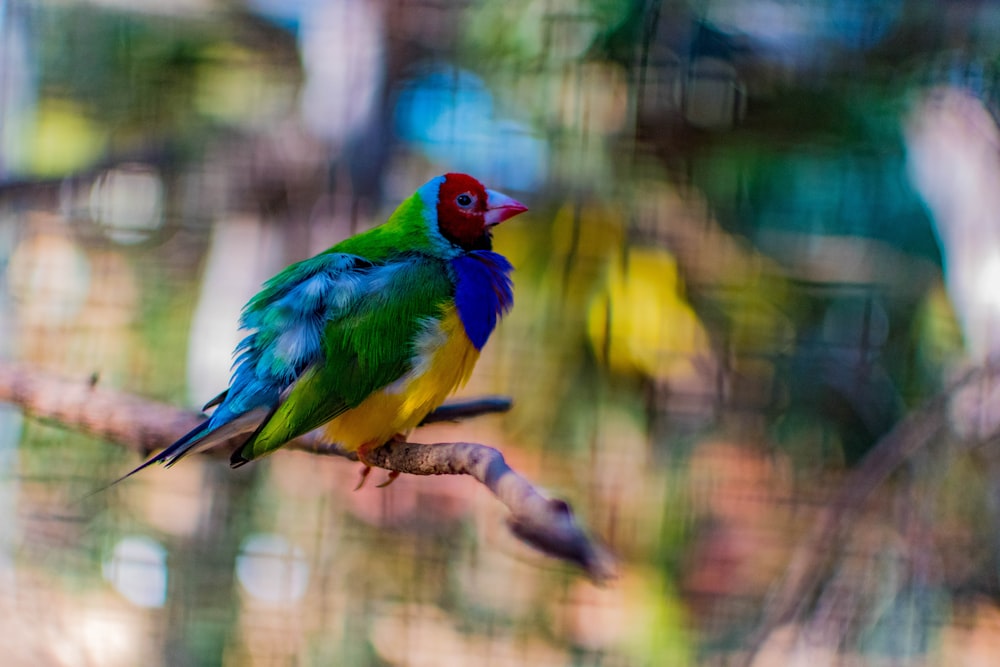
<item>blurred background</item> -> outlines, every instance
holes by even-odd
[[[860,502],[787,614],[780,611],[780,593],[816,544],[815,532],[885,434],[958,375],[992,357],[1000,338],[1000,130],[997,125],[1000,5],[976,0],[90,0],[0,0],[0,357],[186,407],[198,407],[227,384],[239,308],[274,271],[378,222],[428,178],[446,171],[467,171],[532,207],[497,230],[496,245],[515,265],[516,308],[497,330],[464,394],[513,396],[512,413],[417,431],[417,441],[466,440],[498,446],[517,469],[574,506],[587,527],[621,556],[622,578],[604,589],[513,540],[503,524],[505,509],[472,479],[402,477],[389,488],[354,491],[358,464],[286,451],[235,472],[218,460],[196,456],[169,470],[154,468],[108,491],[80,499],[140,462],[134,451],[34,421],[0,404],[0,642],[8,665],[658,666],[663,665],[992,665],[1000,651],[1000,469],[993,453],[1000,397],[989,381],[953,398],[887,478]]]

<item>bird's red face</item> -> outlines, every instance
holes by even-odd
[[[476,179],[465,174],[448,173],[439,187],[437,209],[439,230],[445,238],[466,250],[487,250],[491,248],[491,238],[490,229],[497,224],[527,210],[526,206],[506,195],[487,189]]]

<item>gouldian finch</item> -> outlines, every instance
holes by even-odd
[[[488,189],[470,175],[451,173],[432,179],[402,203],[385,223],[345,240],[316,256],[289,266],[267,282],[244,307],[239,326],[248,333],[237,346],[230,387],[204,407],[218,406],[210,418],[128,474],[160,461],[169,466],[190,452],[208,448],[245,433],[249,438],[232,453],[231,464],[235,468],[273,452],[292,439],[323,426],[324,438],[360,455],[362,462],[369,451],[409,432],[469,378],[482,349],[500,319],[512,306],[511,264],[492,249],[492,227],[528,209],[510,196]]]

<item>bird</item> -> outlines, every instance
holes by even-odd
[[[288,266],[265,283],[243,308],[238,325],[245,335],[235,348],[230,386],[203,407],[215,411],[191,431],[122,477],[126,478],[158,462],[170,466],[187,455],[247,435],[231,454],[230,465],[237,468],[272,453],[294,438],[320,428],[325,439],[356,455],[366,465],[361,484],[370,468],[367,458],[375,448],[404,437],[469,379],[480,353],[498,322],[513,306],[512,264],[491,247],[494,226],[527,210],[526,206],[508,195],[490,189],[468,174],[447,173],[430,180],[402,202],[384,223],[348,238],[313,257]]]

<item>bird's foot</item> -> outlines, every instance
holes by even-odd
[[[391,484],[400,476],[401,472],[393,470],[395,471],[390,471],[386,481],[380,484],[376,485],[376,488],[382,489],[387,487]]]
[[[361,472],[360,477],[357,484],[354,488],[354,491],[358,491],[364,486],[369,475],[373,467],[365,463]]]
[[[364,466],[358,483],[354,490],[357,491],[363,487],[373,467],[369,458],[370,453],[377,447],[385,443],[368,442],[363,444],[358,448],[357,453],[358,459]],[[376,488],[384,488],[388,486],[399,477],[400,472],[396,471],[389,471],[389,475],[385,482],[377,485]],[[405,436],[401,434],[397,434],[389,441],[405,441]]]

